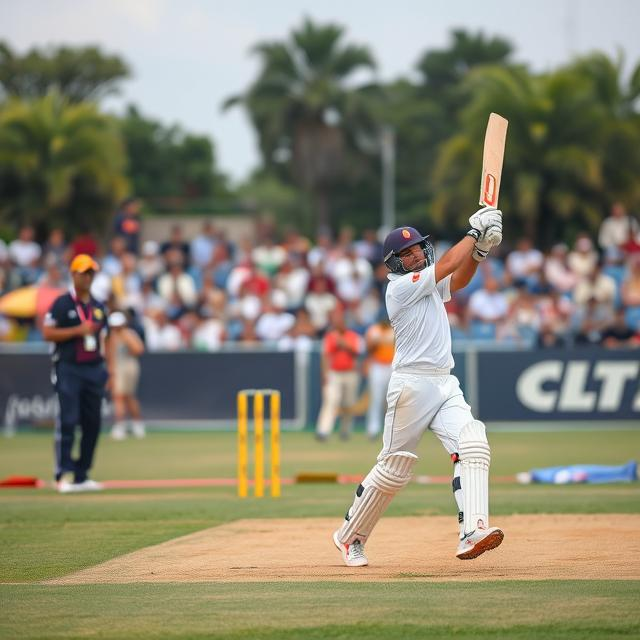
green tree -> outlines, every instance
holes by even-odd
[[[135,194],[159,207],[168,206],[188,209],[190,203],[218,198],[224,201],[229,199],[230,193],[226,177],[215,170],[215,156],[213,144],[207,137],[189,134],[175,126],[167,127],[157,121],[145,117],[131,105],[121,123],[121,127],[129,160],[128,173]]]
[[[75,48],[63,47],[44,50],[32,49],[23,56],[17,55],[6,42],[0,41],[0,100],[11,96],[26,99],[43,97],[52,91],[56,91],[73,103],[85,101],[98,101],[107,95],[117,93],[119,84],[130,75],[129,68],[121,58],[104,54],[96,47]]]
[[[579,59],[568,69],[574,73],[589,78],[598,103],[604,109],[606,116],[604,126],[602,148],[602,163],[603,181],[606,186],[606,193],[601,200],[603,205],[608,205],[611,200],[624,199],[634,206],[640,206],[640,183],[637,178],[640,173],[640,115],[638,109],[638,99],[640,95],[640,62],[635,66],[627,76],[624,71],[624,59],[621,55],[615,60],[600,52],[595,52]]]
[[[127,182],[124,175],[126,158],[117,125],[112,119],[100,113],[92,103],[74,104],[57,94],[51,94],[46,97],[27,102],[15,99],[10,100],[0,107],[0,219],[8,223],[31,223],[41,227],[61,226],[71,233],[81,229],[103,230],[114,205],[127,192]]]
[[[309,194],[318,224],[322,229],[330,227],[335,214],[331,200],[336,188],[358,172],[359,167],[356,143],[359,130],[374,127],[364,93],[348,86],[356,71],[375,69],[374,58],[366,47],[343,44],[344,28],[332,24],[320,26],[306,18],[301,27],[293,31],[287,42],[262,42],[253,49],[260,58],[261,69],[257,78],[245,94],[227,99],[225,108],[240,104],[246,108],[257,131],[264,164],[267,169],[287,180],[291,180]]]
[[[613,114],[620,111],[620,105],[603,100],[602,85],[595,74],[587,73],[579,65],[563,68],[551,73],[533,76],[524,68],[485,67],[474,71],[465,81],[472,99],[462,112],[458,124],[461,131],[442,146],[434,175],[435,198],[432,211],[438,220],[464,226],[470,203],[478,200],[483,133],[488,114],[495,110],[510,119],[500,204],[505,211],[507,238],[523,232],[536,239],[541,246],[548,246],[558,238],[570,236],[583,229],[595,233],[602,218],[605,204],[613,195],[612,176],[607,176],[607,167],[621,160],[608,156],[625,135],[629,135],[624,162],[639,167],[640,140],[637,119]],[[637,188],[631,180],[621,180],[617,196],[632,195]],[[619,165],[616,174],[620,180]]]
[[[238,190],[238,195],[245,208],[265,214],[282,230],[289,226],[295,226],[298,231],[306,235],[312,236],[315,230],[310,223],[311,219],[310,204],[302,191],[294,186],[286,183],[266,171],[254,173]]]
[[[434,197],[432,175],[441,145],[457,133],[459,113],[472,97],[465,80],[473,70],[486,65],[509,66],[513,46],[504,39],[488,37],[481,33],[472,34],[462,30],[456,30],[451,33],[449,44],[441,49],[428,49],[420,57],[414,69],[418,72],[418,80],[400,79],[384,88],[388,107],[384,119],[396,130],[397,144],[397,204],[399,218],[421,224],[430,208],[430,204]],[[430,229],[446,234],[448,225],[442,223],[439,229]]]

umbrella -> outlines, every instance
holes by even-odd
[[[0,297],[0,314],[11,317],[18,318],[27,318],[40,317],[46,313],[55,299],[64,292],[65,289],[46,286],[31,285],[13,290]]]

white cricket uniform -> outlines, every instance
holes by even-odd
[[[458,440],[461,429],[473,419],[470,406],[466,403],[457,378],[449,373],[454,364],[451,349],[450,327],[444,305],[450,298],[450,276],[435,284],[435,266],[431,265],[422,271],[405,274],[388,274],[389,282],[386,293],[386,304],[388,315],[395,333],[396,349],[392,367],[393,371],[387,393],[387,409],[384,428],[383,447],[377,460],[382,460],[390,454],[402,451],[417,454],[417,447],[426,428],[432,430],[450,454],[458,452]]]

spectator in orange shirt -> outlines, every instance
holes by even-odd
[[[391,367],[394,355],[394,332],[388,320],[382,320],[370,326],[365,335],[366,344],[369,356],[367,373],[369,394],[369,405],[366,424],[367,434],[370,439],[375,439],[381,431],[383,426],[386,394],[391,374]]]
[[[324,336],[322,346],[322,370],[323,398],[316,428],[316,436],[318,440],[324,441],[331,435],[340,409],[347,409],[356,403],[359,383],[358,358],[363,350],[363,340],[357,333],[348,329],[345,322],[344,313],[340,307],[331,312],[331,328]],[[345,440],[349,437],[352,425],[353,417],[349,411],[344,411],[341,418],[340,437]]]

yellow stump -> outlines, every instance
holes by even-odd
[[[256,392],[254,397],[255,439],[255,464],[254,468],[255,476],[255,497],[264,497],[264,396],[262,392]]]
[[[248,396],[244,393],[240,392],[237,397],[238,427],[237,439],[238,455],[237,465],[238,483],[238,496],[242,498],[247,497],[248,493]]]
[[[271,497],[280,497],[281,493],[280,476],[280,394],[277,390],[271,393],[270,404],[270,413],[271,435],[270,447],[271,461]]]

